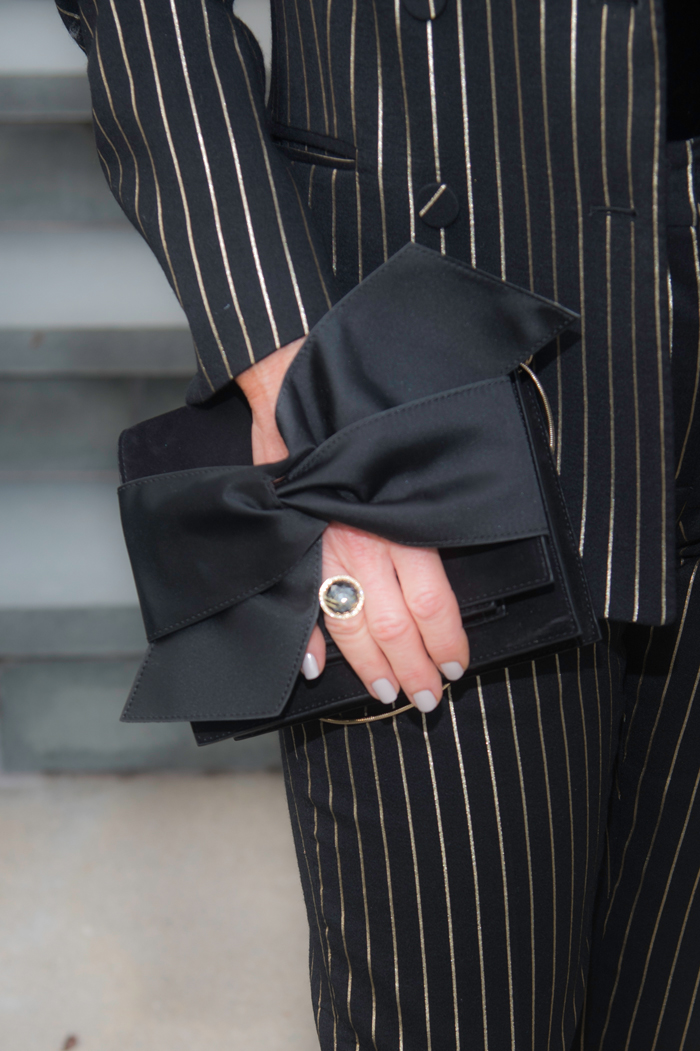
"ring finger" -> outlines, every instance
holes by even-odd
[[[324,570],[332,569],[333,575],[348,572],[354,576],[363,572],[366,579],[371,579],[371,587],[365,589],[365,608],[353,618],[342,620],[326,617],[327,628],[343,655],[352,665],[365,683],[374,686],[373,692],[378,695],[375,676],[386,679],[395,690],[399,685],[413,703],[423,711],[431,711],[438,703],[442,693],[441,676],[426,651],[416,624],[406,606],[387,548],[379,545],[370,565],[364,557],[361,568],[355,568],[350,559],[344,568],[324,560]]]

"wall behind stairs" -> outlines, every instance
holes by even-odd
[[[117,720],[146,645],[119,523],[116,496],[116,440],[122,428],[181,405],[193,365],[193,349],[184,316],[153,256],[116,205],[104,181],[94,149],[84,57],[65,31],[52,0],[0,0],[0,764],[5,771],[132,770],[159,768],[261,768],[278,764],[276,736],[197,749],[187,725],[122,726]],[[266,0],[237,0],[236,12],[247,20],[269,53],[269,9]]]

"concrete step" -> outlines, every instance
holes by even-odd
[[[115,483],[106,481],[76,482],[25,482],[0,482],[0,609],[42,609],[130,606],[137,605],[135,588],[121,531]]]
[[[0,760],[4,772],[36,771],[47,772],[131,772],[159,769],[225,770],[230,769],[267,769],[279,766],[279,746],[276,732],[243,742],[223,742],[199,748],[187,723],[127,724],[118,721],[141,662],[141,656],[129,658],[0,661],[0,696],[2,700]]]
[[[0,221],[89,222],[120,224],[129,229],[129,223],[110,191],[101,169],[97,155],[92,127],[88,125],[18,125],[0,125]]]
[[[85,75],[43,75],[37,76],[15,75],[0,76],[0,123],[7,124],[76,123],[85,124],[91,121],[91,102],[89,86]]]
[[[158,263],[148,247],[135,230],[118,225],[16,222],[0,223],[0,329],[71,329],[78,328],[155,329],[186,326],[185,316]]]
[[[0,660],[17,662],[35,658],[47,659],[52,658],[140,658],[146,649],[147,643],[140,611],[136,605],[111,607],[33,609],[21,608],[0,609]]]
[[[98,378],[30,376],[0,378],[0,481],[83,481],[100,480],[117,483],[117,445],[120,432],[138,421],[158,415],[183,405],[188,382],[187,378],[131,378],[102,376]]]
[[[216,777],[189,776],[4,778],[0,788],[2,836],[0,919],[1,1027],[3,1051],[51,1051],[71,1047],[84,1051],[319,1051],[308,983],[308,932],[281,774],[258,773]]]
[[[53,0],[0,0],[0,75],[85,75],[86,58],[66,31]]]
[[[192,339],[187,328],[102,329],[52,329],[28,328],[0,330],[0,386],[2,379],[79,378],[159,377],[166,379],[191,377],[195,370],[195,357]]]

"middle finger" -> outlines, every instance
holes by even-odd
[[[441,676],[426,650],[416,623],[406,605],[387,546],[383,546],[372,561],[371,568],[365,560],[358,566],[352,565],[352,555],[347,561],[346,570],[362,583],[365,593],[364,615],[369,633],[387,659],[404,693],[422,711],[433,711],[442,696]],[[328,629],[340,647],[355,632],[351,620],[327,622]],[[365,580],[360,576],[364,572]]]

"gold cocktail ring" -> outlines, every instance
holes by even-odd
[[[358,581],[348,575],[338,575],[326,579],[322,584],[319,590],[319,602],[322,610],[331,618],[344,620],[356,616],[361,610],[364,604],[364,592]]]

